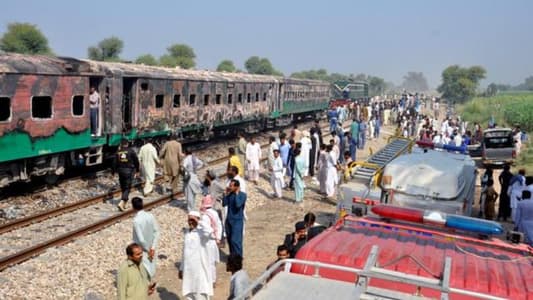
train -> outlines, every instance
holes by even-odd
[[[53,183],[69,168],[94,166],[102,163],[113,154],[123,138],[137,143],[150,137],[161,143],[173,136],[184,142],[208,140],[214,136],[233,135],[239,131],[252,133],[287,125],[298,119],[320,116],[327,108],[332,93],[330,83],[321,81],[287,78],[276,76],[179,69],[119,62],[105,62],[74,58],[5,53],[0,55],[0,189],[15,182],[30,181],[34,177],[44,177],[46,182]],[[101,100],[99,105],[95,132],[91,133],[90,107],[89,98],[91,86],[99,93]]]

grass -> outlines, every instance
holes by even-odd
[[[530,140],[525,143],[513,169],[525,168],[528,175],[533,174],[533,143],[530,141],[533,134],[533,92],[509,92],[501,93],[492,97],[477,97],[468,102],[457,107],[457,110],[463,119],[468,121],[471,126],[475,122],[480,124],[485,129],[492,115],[499,127],[512,127],[519,125],[527,132]]]

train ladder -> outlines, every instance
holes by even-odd
[[[407,151],[410,151],[413,145],[413,140],[401,137],[391,137],[388,144],[383,148],[370,156],[366,161],[360,161],[351,163],[349,167],[350,177],[368,184],[371,184],[374,179],[375,182],[375,176],[379,174],[384,167],[391,161],[398,156]]]

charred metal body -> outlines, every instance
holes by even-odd
[[[294,79],[271,76],[180,69],[42,56],[31,56],[15,54],[1,54],[0,59],[0,188],[13,182],[30,180],[32,176],[46,176],[52,180],[63,173],[65,168],[97,165],[113,152],[122,138],[138,141],[148,137],[153,137],[162,142],[172,133],[177,134],[183,142],[205,140],[215,136],[231,135],[243,130],[249,133],[286,125],[295,120],[315,116],[326,109],[330,98],[330,85],[326,82]],[[90,87],[94,87],[101,97],[98,109],[97,134],[91,137],[89,94]]]

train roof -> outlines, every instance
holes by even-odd
[[[533,295],[533,250],[526,245],[513,245],[497,239],[484,240],[452,233],[439,229],[429,229],[405,223],[396,224],[383,222],[379,219],[367,217],[363,218],[346,217],[337,224],[315,237],[300,249],[295,258],[306,260],[362,269],[373,246],[377,245],[380,250],[377,259],[377,266],[390,270],[428,278],[438,278],[442,276],[446,257],[451,257],[451,266],[450,287],[512,299],[531,299]],[[369,285],[413,294],[417,292],[416,286],[379,279],[372,279]],[[355,274],[324,270],[319,274],[326,278],[355,282]],[[313,267],[292,267],[292,272],[313,275]],[[427,297],[439,297],[437,292],[423,287],[420,293]],[[455,299],[465,299],[460,297],[451,297]]]
[[[26,55],[14,53],[0,54],[0,73],[16,73],[31,74],[54,75],[67,75],[76,74],[102,76],[110,74],[126,77],[163,78],[189,80],[199,80],[233,82],[265,82],[276,83],[282,80],[288,82],[306,84],[328,84],[330,83],[314,80],[286,78],[276,76],[241,73],[218,72],[206,70],[195,70],[176,68],[143,65],[130,63],[116,62],[106,62],[66,57],[59,57],[39,55]]]
[[[178,79],[195,80],[222,81],[235,82],[270,82],[275,83],[277,82],[282,78],[273,76],[241,73],[218,72],[206,70],[198,70],[182,69],[178,67],[174,68],[157,66],[153,66],[115,62],[106,62],[87,60],[82,60],[90,65],[92,71],[97,73],[108,72],[114,74],[118,74],[125,77],[131,77],[166,78]]]
[[[75,59],[41,55],[26,55],[14,53],[6,53],[4,54],[0,54],[0,73],[11,73],[34,74],[40,74],[59,75],[76,73],[89,72],[89,65],[80,61]]]

